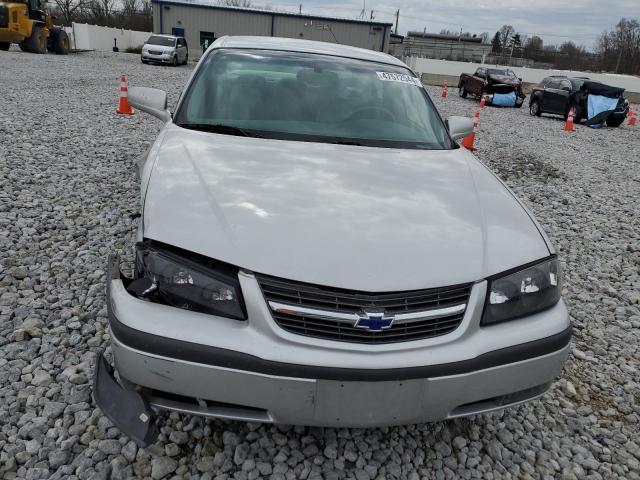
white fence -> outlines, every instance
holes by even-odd
[[[579,77],[588,77],[594,80],[625,89],[631,92],[640,92],[640,77],[628,75],[622,75],[606,73],[594,73],[574,71],[558,70],[550,70],[521,67],[504,67],[500,66],[497,68],[508,68],[514,71],[518,77],[522,78],[526,82],[533,83],[537,83],[547,76],[554,75],[563,75]],[[415,72],[433,74],[457,76],[464,72],[469,73],[473,73],[478,67],[483,66],[490,68],[497,66],[493,65],[465,62],[460,62],[412,57],[404,60]]]
[[[144,32],[85,24],[79,24],[74,22],[71,27],[65,27],[70,40],[71,48],[83,50],[111,51],[114,45],[114,38],[118,47],[122,52],[127,48],[141,46],[150,36],[152,32]]]

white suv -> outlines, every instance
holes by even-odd
[[[511,406],[541,396],[561,371],[569,350],[571,324],[560,294],[559,261],[541,228],[513,194],[489,169],[454,142],[471,132],[471,120],[455,116],[444,122],[415,74],[399,60],[381,53],[333,44],[280,38],[227,37],[217,40],[200,60],[172,115],[166,110],[166,94],[154,89],[130,88],[131,104],[166,121],[141,169],[143,206],[133,276],[122,275],[116,255],[109,262],[108,303],[112,353],[118,377],[103,355],[98,360],[95,382],[95,399],[112,421],[142,445],[155,439],[155,408],[251,421],[309,425],[361,427],[434,421]]]

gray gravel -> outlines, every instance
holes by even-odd
[[[136,157],[145,151],[161,126],[147,115],[116,116],[119,73],[128,73],[130,83],[167,89],[173,104],[192,67],[168,68],[141,65],[136,55],[95,53],[65,56],[41,56],[12,51],[0,53],[0,304],[0,479],[88,478],[313,479],[500,479],[505,478],[640,479],[640,386],[638,338],[640,331],[640,216],[637,208],[640,191],[640,127],[595,131],[578,125],[576,133],[564,134],[561,120],[529,117],[524,110],[485,108],[478,133],[479,158],[497,172],[535,213],[560,251],[564,269],[564,293],[576,327],[573,351],[564,375],[540,401],[504,412],[436,424],[366,430],[263,426],[238,422],[214,421],[175,414],[166,415],[158,443],[143,451],[117,430],[94,405],[89,391],[96,351],[108,344],[105,298],[105,265],[107,253],[117,250],[129,256],[137,222],[138,194],[134,165]],[[443,114],[473,114],[477,102],[456,98],[440,99],[438,88],[429,88]]]

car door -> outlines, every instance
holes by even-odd
[[[567,110],[570,94],[571,96],[572,88],[571,82],[567,79],[562,79],[560,85],[556,99],[557,100],[555,105],[556,113],[564,115]]]
[[[480,95],[483,89],[484,85],[484,79],[486,76],[486,68],[478,68],[473,76],[469,78],[469,84],[467,90],[473,94]]]
[[[187,51],[185,42],[183,38],[178,38],[177,41],[177,49],[178,59],[180,63],[183,63],[186,59]]]
[[[558,114],[560,110],[560,106],[562,103],[562,96],[560,87],[561,79],[551,79],[546,85],[544,89],[543,98],[543,111],[547,113],[551,113]]]

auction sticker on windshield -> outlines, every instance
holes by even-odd
[[[382,72],[376,71],[377,75],[380,80],[386,81],[390,81],[403,83],[420,86],[420,81],[416,78],[410,75],[390,72]]]

